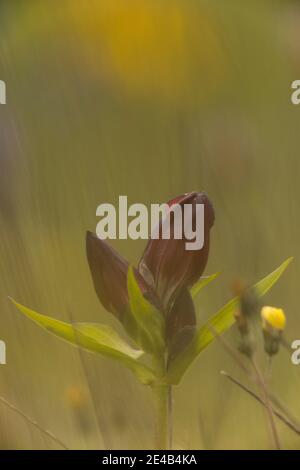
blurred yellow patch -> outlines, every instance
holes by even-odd
[[[201,87],[205,87],[205,93],[222,80],[224,73],[224,58],[215,21],[211,14],[198,6],[178,1],[167,2],[148,0],[114,1],[108,0],[87,2],[69,2],[72,20],[81,38],[76,46],[83,54],[86,62],[93,72],[121,85],[130,91],[146,93],[156,93],[172,98],[186,94],[191,87],[201,95]]]
[[[221,40],[222,34],[214,10],[208,6],[194,2],[155,0],[67,0],[61,3],[45,0],[41,2],[29,2],[24,5],[19,20],[15,22],[12,35],[17,46],[17,50],[26,56],[28,49],[38,41],[39,45],[44,43],[53,45],[56,56],[60,61],[67,52],[67,59],[74,61],[83,75],[89,74],[111,86],[116,86],[131,93],[174,99],[191,97],[193,100],[205,97],[216,90],[224,80],[226,72],[226,59]]]

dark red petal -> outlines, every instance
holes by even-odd
[[[86,242],[86,247],[87,257],[96,293],[102,305],[121,320],[124,309],[128,303],[127,284],[127,274],[129,263],[123,258],[105,241],[100,239],[93,233],[87,231]]]
[[[139,265],[139,270],[143,276],[147,275],[147,281],[151,279],[153,287],[162,303],[165,311],[169,310],[178,293],[182,287],[191,287],[201,276],[205,268],[207,261],[209,252],[210,230],[214,222],[214,211],[211,202],[205,193],[199,193],[193,192],[176,197],[167,203],[171,207],[175,204],[179,204],[183,207],[184,204],[192,204],[194,209],[190,223],[194,229],[195,215],[196,204],[204,204],[204,211],[205,215],[204,226],[204,247],[200,250],[186,250],[186,240],[184,237],[180,240],[172,238],[172,227],[170,240],[158,239],[150,239],[147,245]]]
[[[92,277],[95,290],[100,301],[106,310],[114,314],[121,322],[126,312],[128,313],[128,305],[129,301],[127,287],[127,277],[129,262],[118,254],[106,241],[100,239],[93,233],[87,231],[86,240],[86,247],[87,257]],[[140,288],[146,298],[155,305],[158,305],[158,301],[154,294],[152,289],[148,285],[140,273],[135,268],[134,272]]]

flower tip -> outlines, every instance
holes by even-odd
[[[206,192],[202,192],[197,195],[196,200],[197,203],[201,203],[204,204],[205,208],[205,223],[208,224],[209,228],[211,228],[214,224],[215,218],[215,214],[214,207]]]
[[[94,239],[98,239],[97,235],[94,233],[90,231],[87,231],[86,234],[86,240],[87,242]]]
[[[205,191],[199,192],[195,191],[191,191],[178,196],[172,199],[168,202],[169,207],[171,207],[175,204],[178,204],[182,206],[186,204],[203,204],[205,207],[205,224],[209,229],[213,226],[215,218],[214,208],[208,195]]]
[[[283,309],[269,306],[264,306],[261,310],[261,315],[263,323],[263,329],[272,328],[275,330],[282,331],[284,330],[286,323],[286,317],[284,312]]]

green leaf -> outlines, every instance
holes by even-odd
[[[117,332],[107,325],[92,323],[74,323],[70,324],[36,312],[22,305],[11,299],[14,304],[21,312],[46,330],[63,339],[75,345],[92,352],[101,354],[108,357],[116,359],[124,365],[130,368],[138,377],[142,383],[151,383],[155,378],[153,372],[145,365],[137,361],[145,352],[134,349],[125,341],[119,336]]]
[[[221,334],[230,328],[234,322],[234,313],[238,306],[238,297],[235,297],[224,306],[205,324],[198,330],[193,339],[182,353],[177,356],[170,366],[167,377],[167,382],[174,384],[178,383],[188,367],[193,361],[215,338],[212,329],[219,334]],[[258,296],[261,297],[266,294],[269,289],[276,283],[292,260],[294,258],[289,258],[284,262],[274,271],[257,283],[254,287]]]
[[[165,349],[164,328],[164,319],[162,313],[153,305],[145,299],[136,280],[132,267],[129,267],[127,279],[128,292],[130,309],[133,316],[139,329],[139,333],[138,343],[145,351],[156,354],[160,353]]]
[[[220,274],[221,273],[217,272],[209,276],[205,276],[201,277],[199,281],[191,288],[190,292],[193,299],[194,300],[195,298],[202,289],[212,281],[217,278]]]

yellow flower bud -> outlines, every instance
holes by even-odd
[[[268,306],[264,306],[261,310],[261,314],[263,325],[263,329],[266,330],[271,328],[271,329],[279,331],[283,331],[285,327],[286,323],[286,318],[283,310],[279,308]]]

